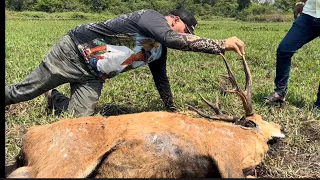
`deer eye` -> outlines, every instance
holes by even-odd
[[[250,120],[247,120],[244,124],[245,127],[256,128],[257,127],[256,123]]]

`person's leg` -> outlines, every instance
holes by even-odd
[[[22,82],[15,83],[5,87],[5,105],[8,105],[30,100],[42,94],[47,91],[64,83],[68,82],[68,80],[62,76],[60,76],[58,72],[63,69],[64,64],[60,62],[62,62],[65,57],[58,53],[59,45],[62,40],[59,41],[54,47],[53,46],[38,67],[31,72]]]
[[[301,48],[305,44],[309,42],[318,36],[314,30],[313,17],[303,14],[297,18],[288,32],[279,45],[277,50],[276,59],[276,77],[274,81],[276,88],[273,90],[282,97],[286,97],[285,96],[287,92],[289,75],[290,71],[291,63],[291,58],[297,50]]]
[[[93,115],[95,109],[97,104],[100,97],[103,84],[100,80],[93,79],[82,83],[71,83],[71,95],[68,107],[68,111],[74,115],[79,116],[88,116]]]
[[[72,83],[77,82],[84,82],[90,79],[96,79],[95,76],[90,73],[85,63],[83,63],[76,46],[75,45],[69,36],[63,36],[57,43],[49,52],[39,66],[28,76],[21,82],[7,86],[5,89],[5,105],[8,105],[25,101],[30,100],[42,94],[47,91],[60,85],[68,82]],[[54,97],[59,97],[59,101],[63,101],[67,98],[60,95]],[[63,105],[59,108],[64,109],[65,103],[56,103]]]
[[[320,82],[318,88],[317,98],[316,102],[314,104],[319,110],[320,108]]]
[[[71,97],[69,98],[64,95],[55,89],[51,90],[49,94],[46,95],[48,100],[48,110],[54,110],[54,115],[59,115],[61,112],[66,111],[76,116],[88,116],[93,115],[96,105],[100,97],[103,84],[100,80],[93,79],[87,81],[74,83],[70,83],[71,91]]]
[[[53,110],[55,111],[53,111],[55,115],[61,115],[59,114],[63,111],[67,111],[69,103],[69,98],[67,97],[63,94],[57,90],[55,88],[44,93],[44,95],[47,100],[47,110],[51,111]]]
[[[50,76],[50,75],[43,62],[36,68],[36,69],[21,82],[14,84],[5,87],[5,106],[8,105],[17,103],[29,100],[34,98],[40,95],[44,92],[64,82],[59,80],[61,79],[54,79],[54,77]],[[51,82],[53,83],[48,83]]]
[[[318,19],[315,19],[314,24],[315,28],[315,32],[316,32],[318,37],[320,37],[320,18],[316,18]],[[320,81],[319,83],[317,97],[317,99],[315,103],[314,103],[317,108],[320,109]]]

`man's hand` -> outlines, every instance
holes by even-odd
[[[226,51],[230,51],[230,50],[234,51],[240,55],[241,56],[245,55],[244,47],[245,45],[240,39],[234,36],[232,37],[231,37],[227,39],[226,38],[225,45],[225,49]]]

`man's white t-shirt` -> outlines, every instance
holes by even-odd
[[[320,0],[307,0],[307,1],[303,9],[302,13],[307,14],[311,16],[316,18],[320,18]]]

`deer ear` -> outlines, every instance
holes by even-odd
[[[219,154],[220,155],[216,154],[212,157],[211,158],[219,171],[221,178],[244,178],[244,175],[242,170],[240,161],[233,159],[229,159],[231,158],[224,155],[219,153]],[[228,153],[223,153],[226,154]]]

